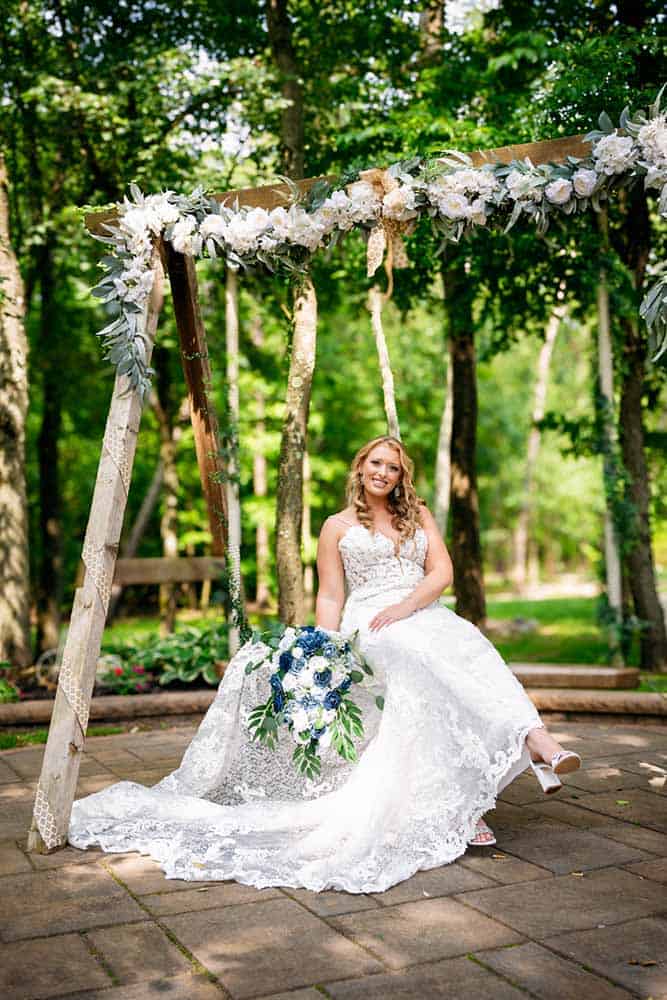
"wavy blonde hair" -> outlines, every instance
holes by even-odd
[[[370,531],[373,525],[373,517],[367,502],[361,476],[361,469],[370,452],[379,445],[387,445],[398,452],[401,475],[398,484],[400,496],[395,497],[393,488],[387,499],[392,527],[398,532],[399,538],[395,548],[398,552],[403,541],[414,537],[416,530],[420,526],[419,507],[425,503],[416,493],[412,480],[414,465],[401,441],[392,436],[384,435],[373,439],[362,446],[357,452],[353,459],[348,477],[346,495],[348,504],[353,507],[358,521]]]

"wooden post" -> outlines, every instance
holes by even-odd
[[[188,391],[190,411],[201,483],[206,501],[211,534],[213,555],[223,555],[227,549],[227,510],[225,490],[226,475],[220,446],[218,421],[212,398],[208,395],[211,388],[211,374],[206,336],[199,306],[194,258],[178,253],[166,242],[165,247],[165,260],[172,292],[173,306],[179,334],[182,363]]]
[[[137,392],[128,392],[127,376],[118,376],[115,381],[82,554],[85,569],[82,584],[76,591],[58,679],[58,687],[35,801],[32,824],[28,838],[28,851],[46,853],[65,844],[88,721],[89,707],[107,612],[134,457],[141,414],[141,402]],[[162,291],[162,270],[156,256],[154,283],[145,319],[148,360],[152,351]]]

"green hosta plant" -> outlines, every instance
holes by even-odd
[[[127,643],[113,647],[105,646],[106,650],[115,652],[126,662],[138,665],[156,675],[158,683],[163,686],[176,682],[189,684],[201,679],[211,685],[217,685],[219,681],[217,664],[228,657],[227,624],[221,623],[204,629],[189,626],[165,637],[150,636],[136,644]]]

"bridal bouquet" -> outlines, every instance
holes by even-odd
[[[253,737],[272,749],[276,749],[280,727],[284,726],[289,730],[296,745],[293,755],[295,766],[300,773],[312,779],[321,772],[320,750],[332,745],[345,760],[354,761],[358,758],[353,739],[363,736],[361,710],[349,696],[351,685],[364,681],[364,675],[371,676],[373,672],[356,645],[356,634],[348,641],[338,633],[310,626],[285,628],[281,636],[268,640],[272,650],[259,661],[246,666],[246,674],[268,665],[273,670],[269,677],[270,693],[267,701],[255,707],[249,714],[248,727]],[[383,699],[378,695],[376,702],[379,708],[383,708]]]

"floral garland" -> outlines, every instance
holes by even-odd
[[[470,157],[455,151],[431,160],[416,157],[393,164],[387,171],[365,170],[349,183],[316,182],[306,195],[289,181],[291,203],[272,209],[223,206],[198,187],[187,197],[170,191],[146,196],[134,185],[99,239],[113,248],[100,262],[106,274],[92,292],[118,313],[99,333],[108,358],[144,398],[153,372],[148,366],[142,318],[153,283],[152,258],[155,241],[163,237],[179,253],[194,256],[223,257],[232,268],[250,268],[262,265],[271,270],[305,271],[314,252],[332,246],[342,235],[354,228],[363,230],[369,239],[369,274],[377,268],[386,244],[396,254],[402,250],[401,233],[410,231],[420,216],[428,216],[444,244],[457,241],[474,228],[504,222],[505,233],[524,215],[544,234],[554,213],[572,214],[591,206],[598,212],[613,189],[631,186],[643,179],[645,189],[659,189],[659,214],[667,218],[667,115],[659,109],[664,86],[649,109],[632,117],[625,108],[617,130],[606,112],[599,117],[599,128],[585,137],[592,145],[590,156],[536,166],[529,160],[473,167]],[[667,349],[667,270],[663,264],[657,269],[658,281],[647,291],[639,310],[648,327],[656,361]],[[381,237],[380,253],[371,264],[371,246]]]

